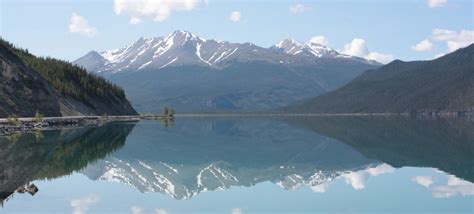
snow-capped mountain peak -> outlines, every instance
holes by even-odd
[[[334,50],[330,48],[320,44],[315,43],[311,43],[305,44],[296,40],[292,38],[288,38],[286,39],[281,41],[273,47],[284,52],[288,54],[295,55],[307,55],[314,56],[319,58],[324,57],[335,57],[343,54],[341,54]]]
[[[104,51],[97,54],[89,54],[75,61],[75,63],[85,67],[88,70],[101,73],[106,72],[115,73],[123,71],[138,71],[144,69],[154,69],[159,70],[167,67],[191,65],[205,66],[215,68],[220,68],[225,62],[233,57],[238,56],[237,51],[247,50],[247,51],[260,49],[260,47],[250,43],[241,44],[224,41],[206,40],[188,31],[181,30],[177,30],[164,37],[144,38],[143,37],[134,42],[122,48]]]
[[[308,43],[307,46],[315,56],[320,57],[326,56],[331,56],[344,55],[339,53],[333,49],[317,43]]]
[[[146,38],[142,37],[136,41],[122,48],[99,52],[89,53],[73,62],[82,66],[90,71],[101,73],[116,73],[124,71],[159,70],[170,67],[187,66],[200,66],[209,67],[213,69],[221,69],[235,62],[247,62],[261,61],[289,66],[293,63],[312,63],[317,62],[318,58],[345,58],[348,60],[357,60],[363,63],[368,63],[361,59],[338,53],[337,51],[322,45],[313,43],[305,44],[292,38],[285,39],[270,48],[263,48],[251,43],[232,43],[225,41],[218,41],[210,39],[204,39],[188,31],[182,30],[177,30],[163,37]]]
[[[136,41],[122,48],[108,50],[93,54],[88,54],[74,62],[87,68],[86,69],[98,72],[109,72],[114,73],[127,70],[137,71],[146,68],[153,68],[160,69],[168,66],[175,65],[197,64],[211,66],[211,64],[202,58],[200,49],[208,40],[199,37],[189,31],[177,30],[164,37],[159,37],[147,38],[141,37]]]
[[[171,33],[165,38],[168,39],[172,39],[176,41],[186,42],[189,41],[196,41],[205,42],[206,40],[201,38],[194,34],[188,31],[182,30],[177,30],[172,33]]]
[[[304,44],[300,42],[293,38],[288,38],[286,39],[285,39],[276,44],[275,46],[279,48],[283,48],[295,46],[304,46]]]
[[[276,48],[282,50],[286,53],[288,54],[295,55],[300,53],[305,49],[305,45],[302,43],[292,38],[288,38],[286,39],[281,41],[275,45]]]

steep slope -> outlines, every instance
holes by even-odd
[[[286,108],[285,111],[300,113],[304,112],[325,113],[430,113],[456,112],[461,113],[474,112],[474,44],[456,51],[437,59],[429,61],[403,62],[398,60],[388,64],[376,70],[368,71],[345,86],[337,90]]]
[[[93,75],[78,67],[63,61],[50,58],[39,58],[30,54],[26,51],[16,47],[2,39],[0,42],[0,61],[2,65],[0,72],[0,95],[2,102],[0,102],[0,117],[5,117],[11,114],[16,114],[19,116],[34,116],[36,112],[49,116],[74,115],[97,115],[106,114],[113,115],[136,114],[135,110],[131,106],[127,100],[122,89],[108,82],[104,79]]]
[[[60,108],[58,104],[59,100],[59,96],[51,85],[38,73],[26,65],[7,47],[2,43],[0,43],[0,110],[0,118],[5,117],[13,113],[20,115],[30,116],[34,115],[36,111],[38,111],[46,115],[60,115]]]
[[[366,70],[378,67],[380,63],[342,54],[318,44],[301,45],[302,52],[288,52],[292,45],[297,47],[300,43],[295,42],[281,42],[276,46],[269,48],[263,48],[250,43],[234,43],[201,38],[187,31],[175,31],[167,36],[152,38],[141,38],[137,41],[123,48],[100,52],[92,51],[73,62],[92,72],[96,72],[123,87],[131,101],[139,111],[152,112],[160,111],[165,106],[169,105],[181,112],[223,111],[236,110],[260,110],[283,106],[298,100],[312,97],[337,88],[351,80]]]

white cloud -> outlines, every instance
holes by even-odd
[[[346,183],[351,184],[351,185],[355,190],[359,190],[364,189],[367,181],[370,176],[377,176],[382,174],[391,173],[394,171],[394,168],[387,164],[382,164],[375,167],[353,172],[345,173],[347,174],[342,175],[345,179]]]
[[[289,8],[290,12],[295,14],[300,13],[301,13],[311,10],[311,7],[303,5],[304,4],[296,4],[294,5],[290,5]]]
[[[231,210],[231,214],[242,214],[243,213],[241,208],[234,208]]]
[[[367,55],[368,51],[365,40],[358,38],[354,38],[352,41],[344,46],[344,53],[347,54],[360,57],[364,57]]]
[[[427,188],[431,191],[433,198],[449,198],[456,195],[460,195],[464,196],[469,195],[474,195],[474,184],[468,181],[463,180],[453,175],[447,175],[447,184],[443,185],[434,185],[433,177],[427,176],[416,176],[412,178],[412,182],[413,181]]]
[[[84,36],[91,37],[95,36],[97,33],[97,29],[89,25],[88,21],[83,17],[75,13],[73,13],[70,19],[69,30],[69,32],[73,33],[77,33]]]
[[[324,193],[328,190],[329,186],[329,183],[321,183],[323,184],[313,185],[315,186],[310,186],[310,189],[314,192],[320,193]]]
[[[421,185],[428,188],[429,187],[435,182],[433,181],[432,177],[426,176],[416,176],[412,178],[412,182],[413,181],[419,184],[420,185]]]
[[[374,60],[383,63],[387,63],[393,60],[393,55],[376,52],[369,52],[368,48],[367,47],[365,39],[355,38],[352,41],[344,46],[344,50],[342,52],[349,55],[365,58],[370,60]]]
[[[233,22],[239,22],[241,19],[241,12],[239,11],[234,11],[230,13],[229,19]]]
[[[161,22],[165,20],[175,11],[190,11],[196,8],[201,2],[200,0],[115,0],[114,5],[114,11],[117,15],[126,14],[131,15],[130,24],[137,24],[141,22],[143,18],[150,18],[156,22]]]
[[[413,50],[421,52],[424,51],[430,51],[434,48],[434,44],[429,41],[430,40],[424,39],[426,40],[421,41],[415,45],[411,47],[412,49]]]
[[[433,29],[433,30],[429,38],[424,40],[413,46],[411,48],[416,51],[428,51],[433,50],[434,46],[433,42],[441,43],[445,43],[447,48],[446,52],[437,54],[431,59],[435,59],[445,55],[448,53],[455,51],[460,48],[466,47],[473,43],[474,43],[474,30],[461,30],[458,32],[452,30],[444,29],[438,29]]]
[[[143,207],[137,206],[132,206],[130,209],[132,214],[143,214],[144,210]]]
[[[141,19],[136,17],[132,17],[130,20],[130,24],[138,24],[142,22],[142,20]]]
[[[158,208],[156,209],[155,210],[155,214],[168,214],[169,213],[166,209]]]
[[[447,2],[447,0],[427,0],[428,6],[429,7],[431,8],[440,7],[444,6]]]
[[[394,58],[394,56],[390,54],[385,54],[377,52],[371,52],[364,58],[366,58],[370,60],[374,60],[378,62],[380,62],[385,64],[392,61]]]
[[[377,176],[379,175],[391,173],[395,171],[395,169],[391,166],[387,164],[384,163],[384,164],[379,165],[375,167],[369,168],[365,170],[369,175],[373,176]]]
[[[315,36],[310,39],[310,43],[314,43],[319,44],[326,46],[329,45],[329,41],[328,38],[327,38],[324,36]]]
[[[474,195],[474,184],[470,182],[463,180],[460,179],[452,175],[448,175],[448,181],[446,185],[432,186],[432,191],[433,197],[438,198],[448,198],[459,194],[464,196],[469,195]]]
[[[458,32],[450,30],[444,29],[434,29],[432,32],[432,38],[437,41],[447,42],[446,43],[446,44],[448,48],[448,52],[451,52],[457,50],[457,49],[465,47],[473,43],[474,43],[474,30],[462,30]]]
[[[73,198],[70,202],[70,205],[73,209],[73,214],[84,214],[88,211],[90,206],[93,204],[97,203],[99,201],[99,197],[97,195],[93,194],[90,195],[82,198],[74,199]]]
[[[364,172],[363,171],[360,171],[356,172],[350,172],[342,176],[345,178],[346,183],[351,184],[352,187],[356,190],[360,190],[365,188],[365,183],[366,183],[368,179],[368,175]]]
[[[457,33],[454,31],[445,29],[441,29],[435,28],[437,29],[433,29],[432,33],[432,37],[437,40],[442,41],[446,41],[455,39],[457,37]]]

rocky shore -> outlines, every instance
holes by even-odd
[[[147,119],[142,116],[77,116],[73,117],[53,117],[45,118],[40,121],[35,120],[35,118],[19,118],[17,123],[14,124],[6,119],[0,119],[0,136],[4,135],[8,135],[15,132],[26,132],[40,130],[46,130],[68,128],[72,128],[88,126],[98,126],[109,122],[120,121],[138,121],[142,119]],[[160,119],[165,117],[155,116],[154,119]]]

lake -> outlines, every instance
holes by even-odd
[[[306,117],[222,117],[178,117],[172,122],[150,121],[111,123],[103,126],[19,134],[0,138],[0,187],[1,213],[161,213],[313,213],[317,212],[400,213],[440,212],[445,213],[474,213],[474,121],[470,119],[446,119],[394,117],[326,117],[322,116]]]

